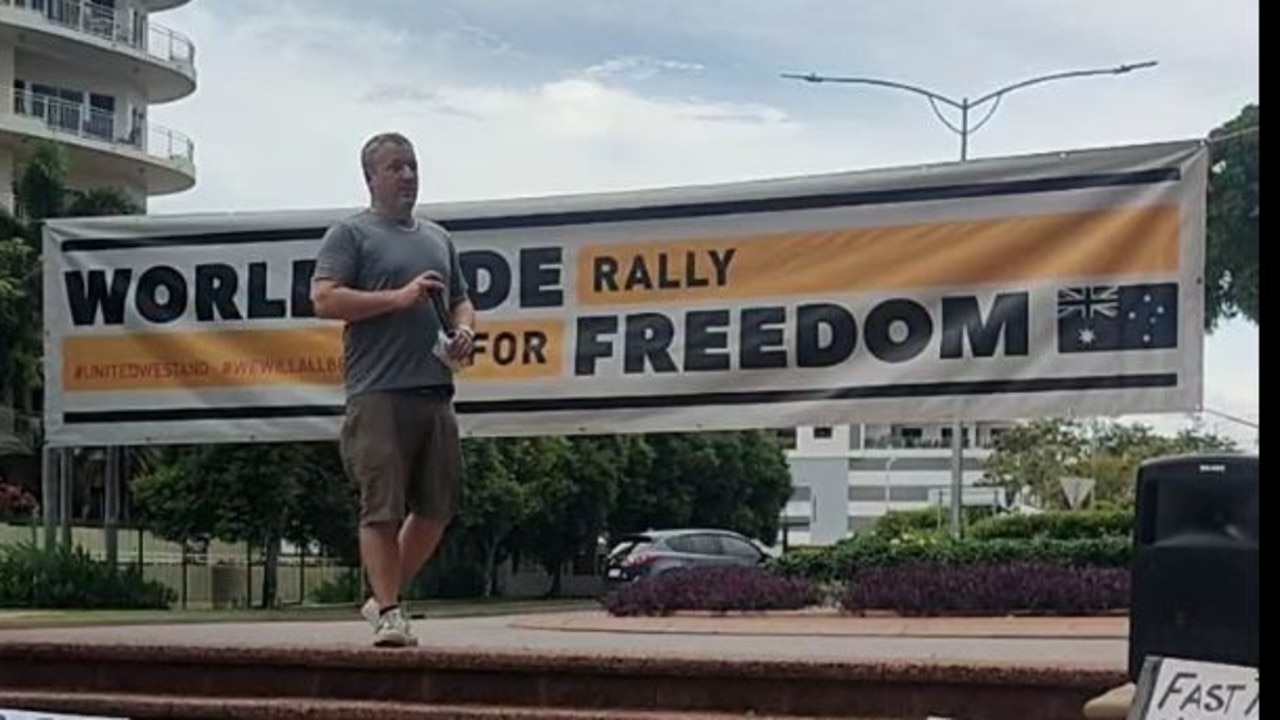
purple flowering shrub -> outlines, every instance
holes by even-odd
[[[784,577],[764,568],[732,567],[706,567],[675,570],[621,586],[608,594],[604,600],[605,609],[614,616],[669,615],[678,611],[707,611],[719,613],[776,610],[797,610],[818,604],[819,594],[814,585],[806,579]]]
[[[919,563],[889,567],[869,568],[860,572],[846,587],[840,598],[841,608],[849,613],[873,610],[894,611],[901,615],[922,616],[945,614],[987,615],[1017,613],[1052,615],[1087,615],[1128,608],[1130,571],[1121,567],[1083,567],[1049,563],[1015,563],[959,565]]]

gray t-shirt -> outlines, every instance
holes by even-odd
[[[468,297],[469,289],[460,268],[457,250],[448,231],[436,224],[419,219],[411,229],[367,209],[335,223],[325,234],[317,257],[314,278],[331,280],[357,290],[395,290],[426,271],[436,271],[443,279],[448,292],[447,305],[450,309]],[[344,350],[347,397],[369,392],[452,385],[453,372],[431,352],[441,326],[428,299],[407,310],[389,312],[345,325]]]

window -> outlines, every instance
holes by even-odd
[[[745,559],[758,560],[762,554],[759,550],[749,543],[741,539],[730,536],[722,536],[719,538],[722,548],[723,554]]]
[[[677,552],[704,555],[717,555],[722,553],[718,536],[703,534],[690,534],[670,538],[666,544],[673,550]]]
[[[107,40],[113,40],[115,36],[116,14],[114,0],[95,0],[85,4],[86,15],[84,25],[86,30]]]
[[[858,485],[850,486],[848,493],[848,500],[856,502],[883,502],[887,501],[896,503],[907,502],[927,502],[930,498],[930,491],[943,486],[897,485],[889,484],[886,497],[886,485]]]
[[[50,127],[109,141],[114,141],[116,121],[116,97],[16,78],[13,83],[14,93],[13,113],[43,119]]]
[[[714,535],[700,534],[690,536],[691,543],[694,553],[702,555],[717,555],[722,554],[722,549],[720,538]]]
[[[114,140],[115,112],[115,97],[91,93],[89,101],[89,118],[85,128],[88,134],[109,141]]]
[[[862,449],[863,443],[863,435],[864,429],[862,425],[851,425],[849,429],[849,448],[857,450]]]
[[[819,426],[813,428],[813,437],[816,439],[830,439],[833,435],[833,428],[828,426]]]
[[[990,447],[998,447],[1001,440],[1008,432],[1008,428],[1002,428],[999,427],[993,428],[989,431],[989,441]]]
[[[687,553],[693,552],[693,543],[689,536],[679,536],[668,539],[665,543],[667,547],[676,552]]]

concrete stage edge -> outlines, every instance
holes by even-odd
[[[958,617],[953,631],[934,628],[932,637],[887,637],[846,624],[839,634],[806,634],[803,618],[790,629],[739,635],[664,631],[645,635],[642,623],[630,623],[626,632],[598,628],[585,632],[530,629],[528,617],[417,621],[415,628],[424,640],[418,649],[386,650],[369,647],[365,623],[277,623],[0,630],[0,707],[152,719],[199,720],[362,718],[559,718],[828,717],[871,719],[945,717],[960,720],[1081,720],[1086,702],[1126,682],[1121,651],[1127,643],[1112,630],[1100,637],[1096,626],[1079,637],[1046,637],[1042,621],[1033,635],[1018,639],[1012,629],[999,639],[976,637]]]

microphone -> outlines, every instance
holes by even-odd
[[[452,337],[455,331],[453,320],[446,306],[442,292],[434,291],[430,293],[430,301],[436,316],[445,334]]]
[[[456,359],[449,356],[448,347],[456,335],[457,331],[450,313],[447,308],[443,290],[439,292],[432,291],[429,295],[429,300],[441,328],[433,349],[437,357],[447,366],[456,371],[472,364],[472,356]]]

